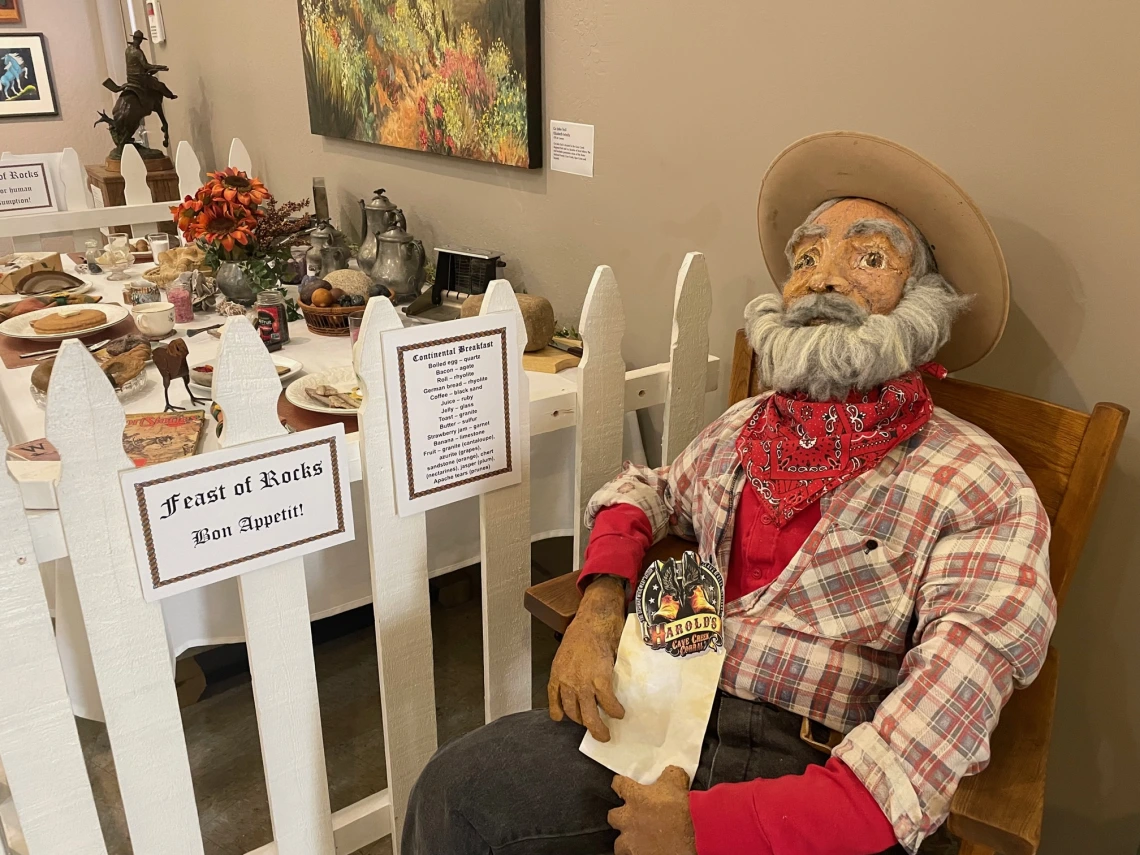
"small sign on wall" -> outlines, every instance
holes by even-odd
[[[41,162],[0,164],[0,215],[57,211],[57,206],[51,191],[50,175],[45,164]]]
[[[121,473],[121,481],[145,600],[153,601],[342,543],[355,538],[342,423],[334,425]]]
[[[384,332],[382,339],[398,515],[405,516],[521,482],[518,385],[521,368],[514,315],[495,312],[488,315]]]
[[[594,164],[594,125],[552,120],[550,124],[550,147],[551,153],[550,162],[551,170],[593,178]]]

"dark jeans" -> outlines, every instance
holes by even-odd
[[[616,832],[607,824],[607,811],[623,803],[610,788],[613,773],[577,750],[585,729],[568,721],[554,723],[544,709],[504,717],[442,747],[429,763],[413,789],[406,816],[400,852],[404,855],[601,855],[612,853]],[[749,702],[718,692],[706,733],[693,789],[707,789],[714,785],[801,773],[810,765],[826,762],[826,755],[799,739],[801,718],[767,704]],[[889,852],[903,854],[901,846]]]

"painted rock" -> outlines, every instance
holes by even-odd
[[[529,352],[540,350],[548,345],[553,337],[555,329],[555,316],[551,303],[546,298],[524,293],[515,293],[523,316],[527,333],[527,342],[525,350]],[[478,316],[484,295],[472,295],[465,300],[461,308],[461,317]]]
[[[338,289],[346,294],[353,296],[359,296],[367,298],[372,281],[368,275],[360,271],[346,268],[347,269],[333,270],[326,274],[325,279],[332,289]]]

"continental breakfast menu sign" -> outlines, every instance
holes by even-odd
[[[383,334],[384,363],[398,514],[405,516],[520,482],[520,456],[518,382],[521,369],[514,315],[497,313],[484,316],[389,331]]]

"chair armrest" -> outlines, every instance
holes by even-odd
[[[571,572],[529,587],[524,594],[524,607],[536,618],[559,634],[563,634],[573,619],[580,603],[580,596],[576,586],[577,574]]]
[[[1042,670],[1031,686],[1014,693],[1001,715],[999,725],[992,738],[990,764],[978,775],[964,779],[952,801],[948,829],[959,838],[987,847],[1005,855],[1035,855],[1040,842],[1044,802],[1046,770],[1052,731],[1058,676],[1058,653],[1051,647]]]
[[[557,633],[564,633],[576,614],[581,599],[576,588],[577,576],[574,572],[532,586],[526,590],[524,597],[524,607],[533,615]],[[684,551],[695,548],[693,543],[673,536],[668,536],[648,549],[643,564],[648,567],[654,561],[680,557]]]

